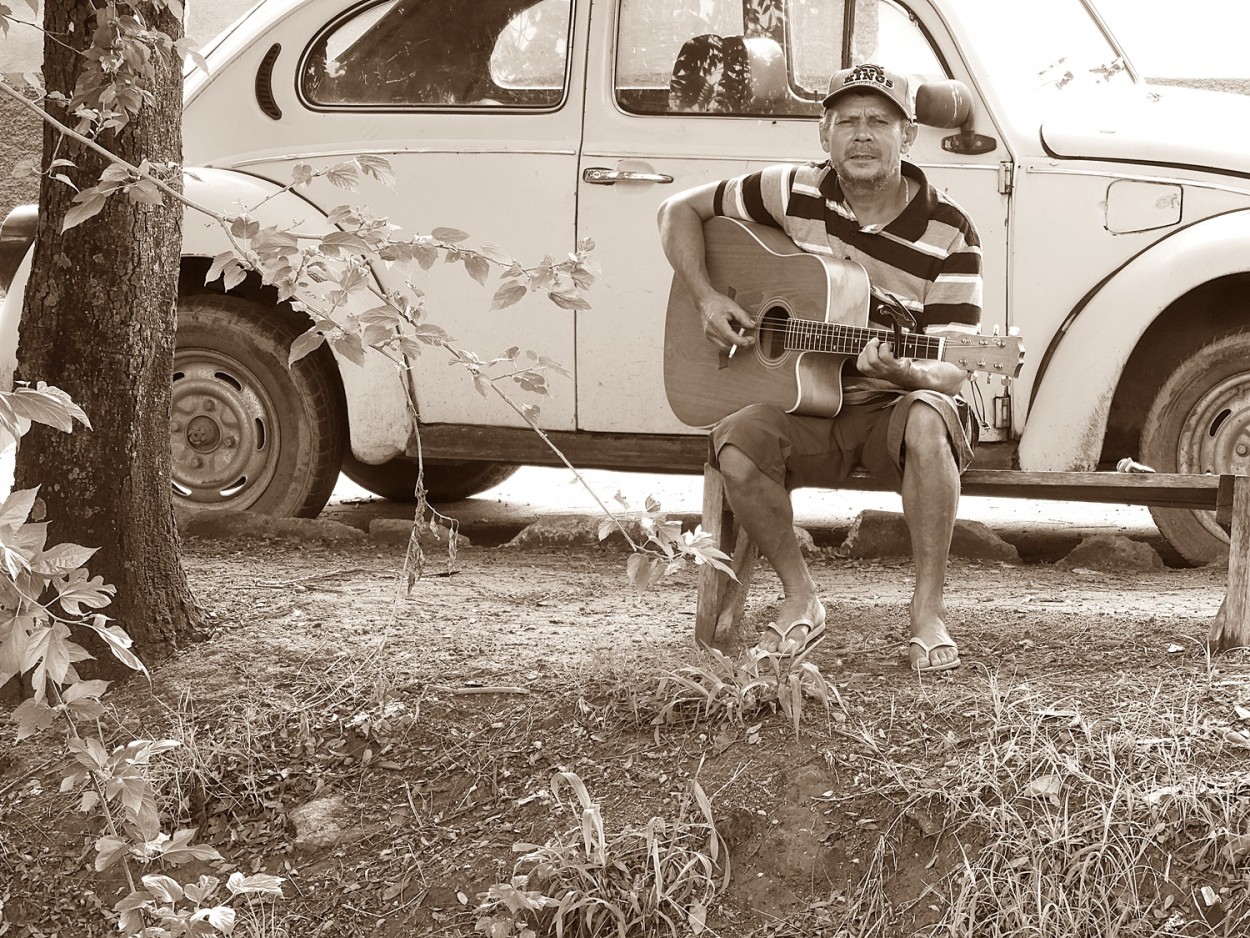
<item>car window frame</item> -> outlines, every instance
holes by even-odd
[[[301,106],[311,112],[332,114],[357,113],[389,113],[503,114],[510,115],[555,113],[565,109],[572,97],[573,61],[575,57],[575,35],[578,5],[584,0],[569,0],[569,20],[562,86],[558,100],[550,104],[524,105],[515,104],[433,103],[354,103],[330,104],[313,101],[305,91],[305,72],[319,43],[350,20],[388,2],[402,2],[402,0],[362,0],[338,13],[316,29],[299,54],[293,76],[295,95]],[[528,9],[542,1],[536,0]]]

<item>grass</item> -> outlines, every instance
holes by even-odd
[[[842,648],[784,668],[771,661],[626,645],[489,672],[530,693],[455,695],[510,633],[473,633],[474,645],[441,650],[438,618],[417,641],[426,670],[364,630],[313,628],[303,644],[290,640],[293,624],[260,620],[211,654],[197,649],[156,679],[161,705],[143,689],[113,695],[123,733],[184,741],[154,765],[168,817],[200,826],[236,867],[288,877],[287,899],[263,907],[241,933],[405,936],[684,935],[698,931],[721,938],[946,938],[1016,936],[1230,936],[1250,930],[1250,752],[1237,742],[1250,722],[1250,659],[1239,652],[1212,662],[1192,653],[1139,658],[1133,648],[1165,648],[1176,627],[1162,621],[1124,637],[1124,649],[1072,656],[1073,637],[1098,628],[1098,621],[1074,614],[1024,648],[996,633],[999,610],[960,630],[971,660],[955,675],[919,678],[897,667],[897,651],[867,623],[849,622]],[[0,778],[0,872],[52,910],[92,887],[106,909],[114,899],[100,883],[74,869],[89,835],[55,791],[53,763],[0,743],[0,764],[16,755],[43,793],[11,768]],[[308,847],[296,818],[304,805],[329,795],[343,806],[334,838]],[[38,921],[14,892],[0,924]],[[558,596],[528,621],[560,631]],[[69,848],[41,859],[55,841]]]

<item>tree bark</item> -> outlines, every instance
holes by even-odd
[[[140,204],[124,194],[111,195],[101,213],[62,234],[61,224],[76,192],[49,175],[51,161],[68,158],[78,168],[66,171],[82,189],[95,184],[106,164],[103,158],[45,124],[38,237],[24,303],[17,362],[19,380],[44,381],[62,388],[84,409],[94,428],[66,434],[37,425],[23,438],[16,462],[16,488],[40,487],[50,524],[48,543],[71,542],[99,549],[88,568],[118,588],[113,604],[105,611],[134,638],[134,652],[149,665],[166,658],[195,637],[203,625],[181,565],[171,492],[170,445],[170,379],[176,327],[176,293],[181,241],[181,206],[166,196],[163,205]],[[182,86],[181,61],[159,61],[153,97],[120,132],[104,131],[97,142],[135,166],[143,160],[175,167],[167,181],[180,186]],[[45,11],[44,78],[47,89],[71,95],[95,26],[92,5],[75,0],[46,0]],[[107,676],[125,671],[100,645],[89,645]],[[181,23],[166,11],[149,23],[178,40]],[[73,127],[77,120],[56,102],[47,102],[49,113]]]

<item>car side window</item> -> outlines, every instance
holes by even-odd
[[[781,0],[620,0],[614,89],[619,107],[628,112],[646,114],[773,115],[810,110],[811,102],[793,94],[789,85],[785,47],[786,24]],[[841,7],[841,0],[822,0],[828,7]]]
[[[856,0],[856,6],[850,65],[868,62],[880,64],[908,76],[914,88],[923,81],[940,80],[949,77],[925,34],[909,10],[903,5],[892,0]]]
[[[300,69],[300,93],[305,102],[317,109],[494,108],[551,108],[559,106],[566,94],[571,33],[571,0],[520,0],[510,3],[465,3],[455,0],[375,0],[358,6],[324,26],[306,51]]]
[[[914,83],[947,77],[944,67],[909,9],[894,0],[744,0],[620,0],[614,85],[617,103],[626,112],[652,115],[817,116],[832,72],[848,65],[875,62],[912,76]],[[845,41],[849,11],[852,30],[849,43]]]

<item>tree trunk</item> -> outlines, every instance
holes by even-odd
[[[118,588],[113,604],[105,611],[134,638],[136,654],[149,665],[167,658],[196,635],[202,622],[181,566],[171,495],[170,442],[170,380],[176,323],[176,289],[180,254],[181,206],[167,196],[163,205],[141,204],[122,194],[111,195],[101,213],[62,234],[62,221],[76,192],[48,176],[51,161],[69,158],[77,168],[65,170],[82,189],[95,184],[106,164],[103,158],[45,125],[38,238],[24,304],[17,363],[19,380],[59,385],[84,409],[94,428],[66,434],[37,425],[23,438],[17,459],[16,488],[40,487],[50,524],[48,544],[67,541],[99,549],[88,568]],[[154,97],[120,132],[104,131],[97,141],[127,162],[181,166],[181,61],[159,62]],[[75,0],[46,0],[45,11],[44,78],[48,90],[71,94],[95,25],[90,4]],[[166,11],[149,24],[178,40],[181,23]],[[108,675],[124,670],[98,645],[89,645]],[[77,122],[59,103],[48,101],[49,113],[71,127]],[[177,169],[167,181],[181,185]]]

